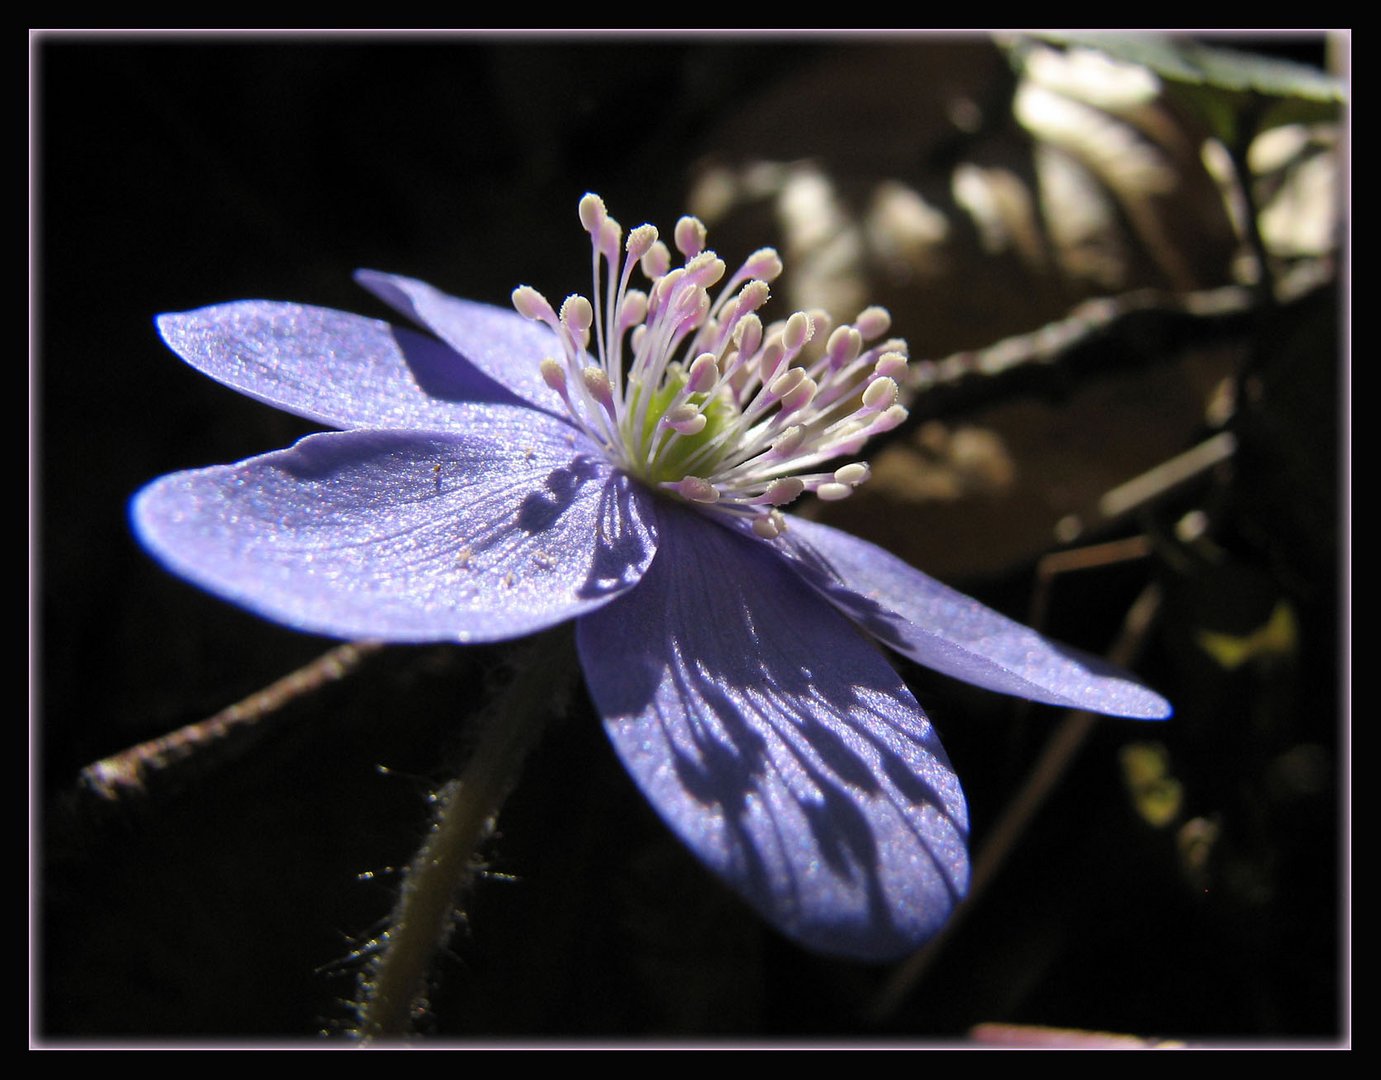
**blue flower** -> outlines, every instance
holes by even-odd
[[[557,310],[528,286],[513,293],[518,314],[453,298],[411,279],[363,271],[360,282],[436,338],[347,313],[253,300],[160,317],[162,338],[192,366],[247,395],[336,429],[241,463],[168,475],[138,493],[131,512],[140,539],[172,571],[258,614],[308,632],[400,642],[495,642],[574,620],[585,682],[618,756],[665,821],[697,855],[783,933],[818,951],[878,961],[897,958],[937,932],[966,890],[968,810],[958,781],[924,711],[866,634],[927,667],[984,687],[1041,702],[1145,719],[1168,715],[1167,703],[1126,676],[1050,642],[847,533],[784,514],[779,508],[805,492],[839,500],[868,478],[865,464],[849,460],[869,437],[904,420],[897,387],[908,360],[880,308],[831,330],[823,314],[799,312],[766,326],[757,314],[781,265],[774,251],[758,251],[729,279],[695,218],[677,223],[678,268],[651,225],[624,234],[596,196],[584,197],[580,217],[593,242],[594,302],[572,295]],[[629,287],[635,265],[651,284],[645,293]]]

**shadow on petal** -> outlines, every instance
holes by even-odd
[[[900,956],[938,930],[967,887],[967,810],[957,781],[925,715],[885,661],[835,610],[800,583],[770,549],[678,507],[659,513],[659,554],[638,588],[580,622],[581,654],[589,685],[618,753],[648,798],[687,845],[784,933],[819,951],[878,961]]]
[[[648,566],[657,543],[656,517],[651,498],[642,487],[620,472],[614,472],[602,486],[595,516],[595,543],[587,577],[576,593],[583,599],[597,599],[624,591],[640,580]]]
[[[543,482],[541,490],[532,491],[522,499],[515,521],[519,528],[530,534],[545,532],[556,525],[560,518],[570,508],[583,484],[600,477],[603,471],[589,456],[579,455],[568,464],[552,470]]]
[[[400,352],[417,385],[427,397],[444,401],[490,403],[533,408],[440,341],[407,329],[392,327],[392,334]]]

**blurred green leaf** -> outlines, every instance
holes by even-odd
[[[1341,81],[1320,70],[1278,58],[1202,44],[1194,39],[1154,34],[1055,34],[1041,36],[1059,44],[1096,49],[1115,59],[1149,68],[1163,80],[1168,92],[1195,110],[1229,146],[1238,145],[1240,140],[1281,124],[1321,122],[1337,119],[1344,103],[1345,89]]]

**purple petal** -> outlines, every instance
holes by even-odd
[[[1164,719],[1173,711],[1167,701],[1110,664],[1054,642],[925,575],[875,545],[820,524],[792,517],[780,549],[802,577],[835,605],[890,647],[927,667],[978,686],[1048,704],[1141,719]]]
[[[599,607],[639,581],[656,548],[645,497],[562,423],[523,408],[473,405],[464,411],[466,435],[357,431],[308,436],[293,447],[233,465],[168,475],[141,491],[131,511],[139,537],[169,568],[235,603],[290,626],[323,634],[399,641],[492,641],[524,635]]]
[[[578,641],[587,682],[616,750],[647,798],[684,843],[785,934],[818,951],[870,960],[895,960],[938,930],[965,890],[968,875],[966,806],[958,782],[924,713],[884,659],[844,618],[805,588],[764,543],[739,536],[688,510],[659,503],[659,554],[637,589],[579,622]]]
[[[445,431],[459,430],[466,414],[457,411],[458,401],[516,401],[511,395],[462,361],[445,346],[412,331],[397,329],[384,322],[323,308],[263,301],[244,301],[158,317],[157,326],[166,343],[186,361],[210,377],[261,401],[330,426]]]
[[[525,402],[564,416],[564,403],[542,378],[539,364],[546,357],[561,357],[561,347],[554,333],[546,326],[532,322],[507,309],[452,297],[419,280],[361,269],[355,273],[355,280],[385,303],[425,327],[468,361]]]

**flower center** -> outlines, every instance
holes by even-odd
[[[562,346],[563,358],[542,360],[542,377],[562,398],[573,420],[624,470],[672,496],[748,520],[759,537],[775,538],[785,526],[778,508],[808,491],[828,501],[847,497],[869,474],[861,461],[819,472],[827,461],[857,454],[866,440],[901,423],[908,413],[896,400],[907,363],[905,342],[893,339],[873,345],[891,326],[887,311],[874,306],[830,332],[828,315],[797,311],[785,321],[764,325],[758,313],[783,265],[773,249],[756,251],[712,298],[727,266],[705,246],[706,229],[695,217],[681,218],[673,240],[685,263],[672,269],[670,252],[651,224],[624,233],[597,196],[588,193],[580,203],[580,218],[593,243],[593,304],[580,294],[568,297],[557,313],[538,291],[522,285],[512,295],[518,313],[551,326]],[[629,287],[635,265],[651,284],[646,292]],[[593,329],[595,357],[588,353]]]
[[[716,446],[722,444],[720,437],[736,415],[732,401],[721,395],[712,397],[708,392],[686,392],[687,376],[674,365],[661,387],[652,390],[641,432],[630,456],[634,460],[649,461],[645,479],[655,485],[679,481],[689,474],[691,461],[702,461],[712,467]],[[676,432],[675,438],[665,434],[677,415],[691,418],[687,427],[699,426],[699,431]],[[695,417],[703,417],[705,422],[700,426]],[[658,441],[666,443],[658,453]]]

